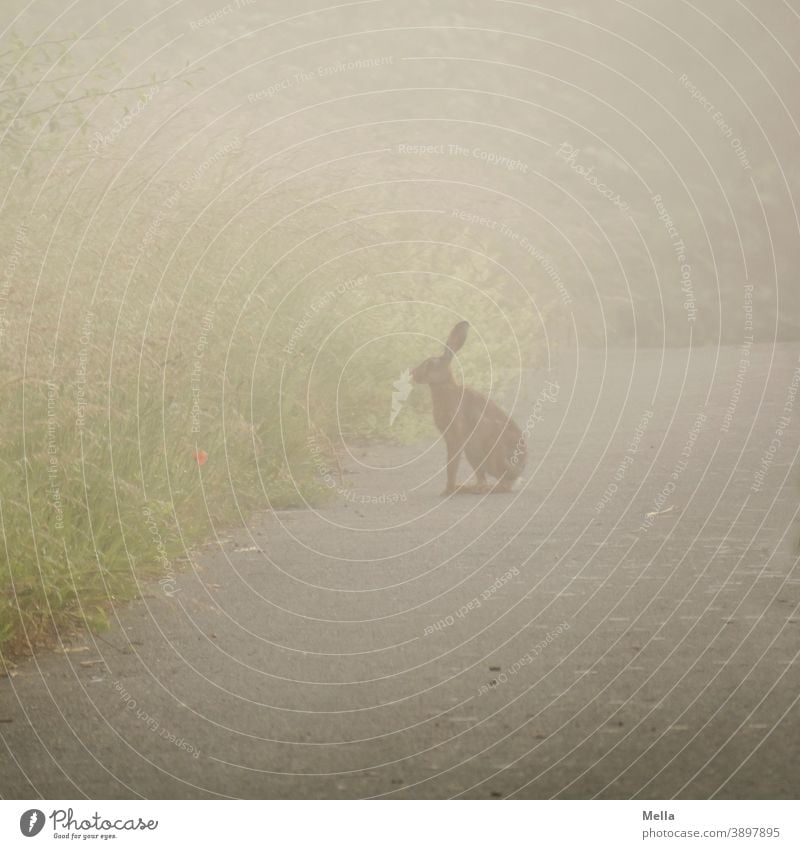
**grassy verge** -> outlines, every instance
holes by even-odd
[[[0,455],[0,650],[7,658],[45,644],[79,626],[103,627],[110,604],[135,597],[142,580],[158,579],[169,593],[175,559],[212,535],[215,527],[244,521],[253,511],[323,501],[329,494],[321,475],[341,441],[352,438],[412,440],[430,430],[427,393],[414,392],[401,416],[390,426],[391,393],[404,370],[435,351],[455,318],[466,315],[474,321],[475,337],[464,356],[471,382],[489,388],[493,366],[513,366],[521,354],[502,308],[495,304],[503,292],[487,287],[466,299],[456,280],[422,274],[392,286],[354,266],[311,278],[292,292],[294,275],[282,268],[260,279],[256,266],[275,264],[269,255],[233,273],[222,255],[196,269],[203,233],[190,234],[182,255],[142,264],[132,276],[114,250],[105,254],[106,270],[97,270],[91,252],[67,265],[66,257],[44,257],[47,221],[27,232],[24,261],[17,271],[40,281],[33,290],[15,290],[1,349],[6,380],[0,389],[6,424]],[[518,314],[518,326],[535,320]],[[422,267],[436,257],[416,257]]]
[[[391,391],[406,369],[435,351],[456,319],[470,318],[475,334],[463,357],[471,382],[489,390],[493,370],[531,365],[540,353],[546,299],[521,294],[489,258],[492,249],[446,221],[441,233],[406,218],[378,215],[368,227],[361,222],[360,198],[341,194],[336,205],[320,200],[347,185],[350,175],[326,171],[286,182],[296,169],[264,169],[262,151],[234,127],[215,137],[181,126],[172,138],[162,122],[174,105],[161,89],[118,134],[92,134],[113,125],[120,108],[112,99],[99,113],[59,112],[59,125],[22,98],[0,100],[7,122],[0,173],[5,181],[0,236],[6,252],[0,282],[0,397],[4,425],[0,451],[0,654],[5,661],[80,627],[103,628],[111,605],[136,596],[143,580],[159,580],[165,593],[174,585],[173,564],[222,525],[244,522],[253,511],[320,502],[330,495],[321,472],[343,440],[357,438],[411,440],[430,430],[427,393],[414,393],[398,419],[390,425]],[[395,186],[372,194],[369,201],[390,211],[402,201]],[[50,57],[27,73],[68,72]],[[29,55],[19,44],[6,61]],[[10,121],[21,109],[38,117]]]

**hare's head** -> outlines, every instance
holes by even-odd
[[[455,325],[450,334],[445,345],[444,352],[439,356],[428,358],[421,363],[412,371],[411,375],[414,382],[424,384],[434,384],[453,383],[454,381],[450,367],[454,354],[464,345],[469,327],[468,321],[462,321]]]

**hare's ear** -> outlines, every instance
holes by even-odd
[[[460,350],[466,339],[469,328],[469,322],[465,321],[461,321],[455,325],[451,331],[446,343],[444,355],[448,360],[452,359],[454,353]]]

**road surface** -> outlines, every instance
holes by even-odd
[[[530,462],[521,485],[513,495],[441,497],[444,445],[351,446],[338,499],[323,509],[263,513],[198,552],[168,597],[156,583],[145,588],[142,600],[115,608],[112,631],[73,639],[67,649],[33,658],[0,683],[0,793],[7,798],[251,797],[264,798],[797,798],[800,787],[800,635],[796,457],[800,439],[800,346],[741,349],[586,351],[525,377],[514,415],[529,430]]]

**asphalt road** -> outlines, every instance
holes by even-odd
[[[263,514],[198,552],[170,597],[153,584],[138,602],[116,608],[114,629],[29,661],[0,683],[0,793],[7,798],[241,797],[550,798],[798,798],[800,787],[800,634],[796,459],[800,438],[800,346],[761,347],[746,356],[740,349],[591,352],[553,364],[552,371],[527,375],[515,418],[530,427],[530,463],[520,487],[511,495],[438,497],[444,481],[442,443],[409,447],[355,446],[345,461],[343,491],[329,508]]]

